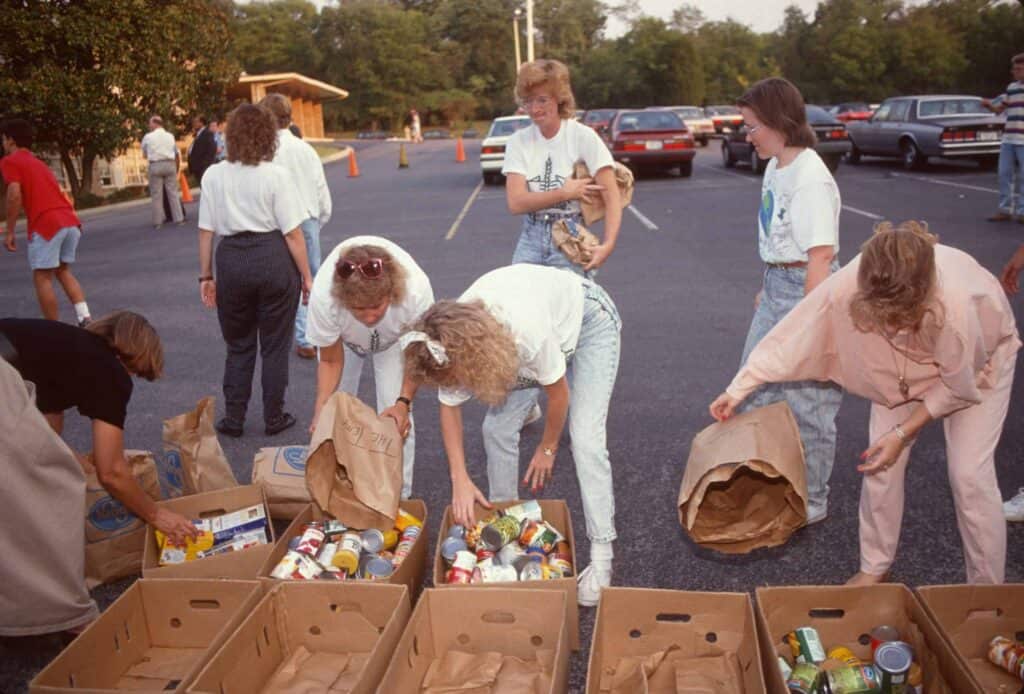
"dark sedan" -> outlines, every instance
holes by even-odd
[[[850,148],[846,125],[824,109],[809,104],[806,108],[808,123],[815,132],[817,139],[816,150],[830,170],[834,172],[838,167],[843,156],[849,152]],[[746,162],[755,173],[762,173],[768,161],[759,158],[753,145],[746,140],[747,127],[743,125],[735,131],[727,135],[722,144],[722,154],[723,164],[729,169],[739,162]]]
[[[957,95],[932,95],[889,98],[881,104],[870,120],[848,123],[852,146],[849,156],[850,163],[858,163],[862,155],[901,157],[904,168],[913,169],[922,167],[929,157],[958,158],[973,159],[986,166],[993,165],[997,162],[1004,122],[1002,117],[993,114],[983,107],[981,97]]]
[[[616,113],[608,127],[602,131],[602,135],[609,147],[615,160],[634,168],[647,167],[665,169],[678,168],[682,177],[689,177],[692,173],[692,162],[696,152],[693,136],[681,119],[673,111],[647,110],[624,110]]]

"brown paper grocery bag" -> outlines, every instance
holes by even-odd
[[[309,448],[309,455],[306,462],[306,481],[313,500],[327,513],[354,528],[387,530],[392,528],[397,515],[402,483],[402,441],[394,419],[380,416],[370,407],[349,394],[338,392],[331,396],[323,408]]]
[[[255,484],[262,484],[267,499],[270,516],[276,519],[292,519],[308,506],[311,499],[305,479],[305,469],[308,447],[304,446],[285,446],[272,448],[260,448],[254,459],[251,481]]]
[[[221,447],[213,424],[215,413],[215,398],[208,397],[199,401],[194,410],[163,421],[163,441],[167,467],[179,474],[183,493],[187,495],[239,486]]]
[[[696,543],[724,553],[746,553],[753,549],[783,544],[795,530],[806,523],[807,484],[803,452],[796,421],[786,402],[781,401],[709,426],[697,435],[692,444],[678,499],[680,522]]]
[[[633,172],[623,164],[615,162],[613,168],[617,186],[619,188],[621,205],[623,209],[631,203],[635,184]],[[589,226],[604,218],[605,214],[604,201],[602,195],[595,195],[590,202],[581,199],[580,205],[584,223]],[[584,161],[580,160],[575,163],[572,177],[578,179],[592,177]]]

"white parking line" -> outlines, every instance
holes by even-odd
[[[991,188],[960,183],[927,177],[907,174],[902,174],[893,172],[891,175],[898,178],[907,178],[935,184],[972,190],[982,192],[998,194],[998,189]]]
[[[739,178],[747,182],[760,183],[762,178],[748,174],[744,174],[709,166],[700,166],[698,168],[720,174]]]
[[[877,220],[881,220],[885,218],[881,215],[870,212],[858,209],[848,205],[843,205],[842,209],[853,213],[861,215],[870,219]]]
[[[473,203],[483,187],[484,183],[481,179],[469,197],[461,211],[453,223],[445,236],[445,240],[451,240],[457,232],[459,226],[465,217]]]
[[[649,231],[658,231],[659,227],[647,217],[640,212],[634,205],[630,204],[627,208]]]

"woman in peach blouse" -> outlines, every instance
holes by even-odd
[[[869,430],[870,446],[862,453],[864,478],[859,505],[861,569],[850,581],[853,585],[883,582],[895,558],[903,514],[905,469],[917,434],[930,420],[943,419],[947,449],[947,463],[964,551],[968,583],[1002,583],[1005,574],[1006,528],[994,466],[994,454],[1007,412],[1017,352],[1021,345],[1011,308],[997,279],[967,254],[942,244],[919,222],[907,222],[895,227],[884,222],[861,248],[861,254],[808,295],[757,346],[725,392],[709,406],[717,420],[725,419],[760,384],[810,379],[836,382],[848,391],[872,400]]]

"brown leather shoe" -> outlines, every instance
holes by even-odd
[[[986,221],[993,222],[1002,222],[1009,221],[1012,219],[1011,215],[1003,212],[998,212],[993,215],[986,218]]]
[[[316,350],[314,347],[310,347],[298,346],[296,350],[296,354],[303,359],[314,359],[316,356]]]

